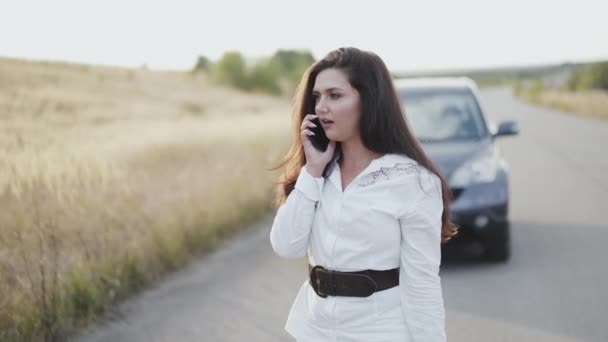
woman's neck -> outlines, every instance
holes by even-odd
[[[365,168],[373,160],[382,156],[382,153],[375,152],[370,150],[365,147],[360,139],[352,139],[352,140],[341,142],[341,151],[342,155],[340,159],[340,166],[342,169],[355,170],[359,170]]]

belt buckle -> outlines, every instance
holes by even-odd
[[[317,295],[323,298],[327,298],[328,296],[327,294],[322,292],[320,288],[321,286],[321,281],[318,272],[327,270],[323,267],[319,265],[317,265],[312,268],[309,275],[311,283],[313,289]]]

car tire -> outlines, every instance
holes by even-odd
[[[510,243],[510,228],[508,223],[505,223],[496,227],[490,232],[486,235],[484,245],[484,256],[488,261],[497,262],[503,262],[507,261],[510,257],[510,252],[511,248]]]

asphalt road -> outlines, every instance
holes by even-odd
[[[522,103],[513,98],[509,90],[500,88],[482,91],[482,99],[491,120],[515,119],[520,123],[520,136],[501,138],[500,145],[511,166],[512,178],[511,182],[512,258],[505,264],[483,263],[474,245],[446,251],[441,272],[447,315],[448,341],[535,341],[608,341],[608,267],[605,255],[608,238],[608,151],[608,122],[582,118]],[[118,310],[120,314],[114,321],[92,328],[91,334],[79,338],[79,342],[240,341],[292,341],[283,330],[286,316],[296,293],[306,276],[305,260],[282,260],[272,252],[268,238],[272,214],[225,243],[218,251],[194,261],[190,266],[173,274],[156,286],[129,301]]]

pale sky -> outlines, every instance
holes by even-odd
[[[65,0],[42,1],[22,0],[0,0],[0,56],[71,61],[137,67],[145,64],[154,69],[190,69],[199,54],[216,61],[226,50],[238,50],[249,58],[268,56],[280,48],[309,49],[317,59],[338,46],[353,46],[376,52],[393,71],[409,71],[527,65],[608,59],[608,0],[587,1],[534,0],[484,1],[462,0],[433,1],[429,0],[411,1],[346,1],[316,0],[302,1],[254,0],[193,1]]]

